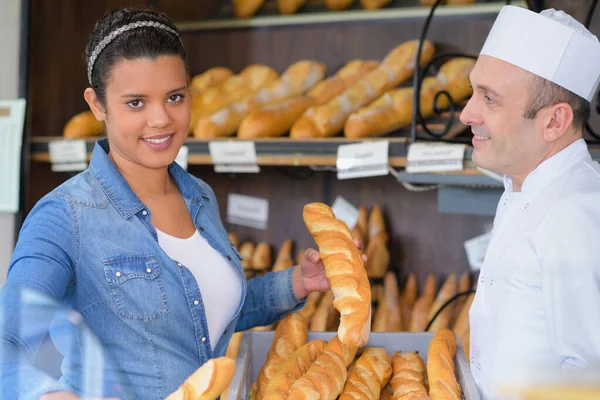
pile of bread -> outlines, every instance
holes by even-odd
[[[266,0],[233,0],[234,15],[239,18],[248,18],[254,16],[261,8],[265,4]],[[310,1],[308,0],[277,0],[277,6],[280,13],[284,15],[296,13]],[[332,11],[339,11],[346,10],[353,6],[356,0],[324,0],[325,5]],[[360,0],[359,2],[362,8],[366,10],[374,10],[382,8],[390,4],[392,0]],[[442,0],[442,4],[459,5],[472,4],[476,0]],[[436,0],[420,0],[421,5],[426,6],[432,5]]]

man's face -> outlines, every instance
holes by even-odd
[[[529,92],[533,75],[522,69],[493,57],[481,55],[475,65],[470,75],[470,79],[473,90],[473,95],[462,112],[460,118],[463,123],[471,126],[474,137],[472,142],[474,147],[472,158],[476,165],[482,168],[511,176],[526,175],[534,169],[545,151],[544,142],[540,131],[536,125],[536,120],[528,120],[523,117],[529,98]]]

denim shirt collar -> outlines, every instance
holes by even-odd
[[[135,194],[123,176],[109,157],[108,155],[109,147],[108,139],[104,138],[97,141],[93,150],[89,168],[90,173],[102,188],[107,197],[124,219],[128,219],[145,208],[144,204]],[[210,199],[205,189],[200,186],[180,165],[173,161],[168,168],[169,174],[173,177],[182,195],[187,203],[197,203],[200,207],[203,203],[204,199]]]

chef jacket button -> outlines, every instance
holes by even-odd
[[[199,305],[199,301],[198,300],[194,300],[193,304],[194,302],[194,305]]]
[[[146,216],[148,214],[146,210],[143,210],[142,213],[142,215]]]
[[[474,363],[474,357],[471,357],[470,362],[473,363]]]
[[[202,337],[201,340],[202,342],[206,342],[206,337]]]
[[[495,280],[491,279],[490,286],[494,285],[493,284],[493,281]]]
[[[480,283],[484,283],[484,278],[485,277],[481,276],[480,281]]]
[[[481,370],[481,365],[482,364],[478,363],[478,370]]]
[[[528,209],[530,205],[530,203],[526,203],[526,206],[525,204],[524,209]]]

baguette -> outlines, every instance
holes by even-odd
[[[239,239],[235,233],[229,232],[228,235],[228,237],[234,247],[237,249],[239,248],[239,243],[240,245]]]
[[[320,300],[323,296],[323,292],[311,292],[308,296],[305,304],[303,308],[298,311],[307,321],[311,321],[315,313]]]
[[[367,259],[365,266],[366,271],[369,278],[383,278],[388,269],[390,260],[390,255],[387,244],[388,240],[388,236],[386,232],[382,232],[371,238],[365,252]]]
[[[380,64],[376,61],[351,60],[338,70],[335,75],[316,84],[307,94],[309,96],[315,99],[317,105],[325,104],[330,101],[354,83],[365,76],[369,72],[376,68]]]
[[[284,242],[280,248],[277,257],[273,266],[272,272],[278,272],[289,268],[293,266],[294,262],[292,256],[292,241],[288,239],[284,241]]]
[[[457,335],[458,339],[462,345],[464,352],[466,356],[467,360],[470,359],[470,333],[469,312],[475,296],[472,292],[467,298],[455,323],[452,330]]]
[[[428,348],[427,359],[427,372],[429,384],[429,395],[432,400],[461,400],[461,387],[457,381],[455,373],[454,360],[456,353],[456,340],[454,335],[449,329],[442,329],[436,333],[432,339]]]
[[[313,137],[324,137],[335,136],[343,130],[346,121],[352,113],[365,106],[384,94],[388,90],[402,83],[412,76],[418,48],[418,41],[412,40],[398,46],[388,53],[381,64],[360,80],[352,85],[340,95],[326,104],[308,109],[305,114],[302,123],[303,135]],[[424,41],[423,52],[420,60],[423,65],[431,59],[435,51],[435,47],[430,41]]]
[[[392,362],[393,374],[390,383],[393,391],[392,400],[429,400],[425,384],[425,364],[421,357],[415,352],[410,352],[404,353],[396,352],[392,358]]]
[[[235,373],[235,362],[231,359],[227,357],[220,357],[222,358],[211,359],[194,372],[176,391],[168,396],[165,400],[186,400],[190,399],[199,400],[216,400],[229,385]]]
[[[345,10],[351,7],[354,1],[355,0],[325,0],[325,3],[328,8],[333,11],[338,11]]]
[[[442,306],[454,296],[456,295],[457,285],[457,277],[455,273],[451,273],[445,281],[432,305],[428,318],[429,322]],[[453,304],[450,304],[444,308],[432,323],[428,331],[431,332],[436,332],[444,328],[449,328],[451,318],[453,311]]]
[[[194,76],[190,82],[190,86],[192,93],[193,98],[206,90],[206,89],[220,85],[228,79],[235,75],[230,69],[223,67],[213,67],[200,74]]]
[[[392,368],[390,359],[386,352],[385,348],[380,348],[372,347],[366,349],[356,362],[350,374],[343,390],[338,400],[353,400],[357,399],[366,400],[379,400],[382,391],[389,382],[392,372]]]
[[[435,298],[437,294],[437,286],[435,274],[431,273],[427,276],[425,283],[423,291],[423,295],[431,298],[432,302]]]
[[[401,303],[398,285],[396,276],[394,272],[389,272],[385,275],[384,282],[384,300],[386,312],[387,314],[386,327],[385,331],[390,332],[399,332],[403,330],[403,311],[401,307]]]
[[[327,331],[328,326],[332,324],[332,318],[335,318],[333,304],[334,297],[333,292],[329,289],[322,297],[314,313],[310,322],[309,331],[320,332]]]
[[[380,285],[373,285],[371,297],[377,300],[377,304],[372,313],[374,315],[372,327],[372,332],[386,332],[388,316],[386,308],[385,297],[385,292],[384,288]]]
[[[412,332],[424,332],[429,322],[428,316],[434,299],[427,295],[422,295],[416,302],[413,309],[411,316],[411,321],[409,331]]]
[[[327,343],[325,340],[314,340],[300,347],[286,360],[281,364],[274,375],[269,382],[266,388],[264,398],[270,400],[286,400],[294,382],[302,376],[309,368],[312,364],[323,351]]]
[[[265,0],[233,0],[233,4],[234,14],[237,18],[247,18],[251,17],[257,13],[264,3]]]
[[[301,314],[297,313],[290,313],[280,321],[274,334],[271,346],[266,356],[266,360],[258,375],[256,400],[260,400],[264,398],[265,391],[270,380],[276,372],[279,365],[289,357],[296,350],[307,342],[308,334],[308,327],[307,322]]]
[[[404,330],[409,330],[411,322],[412,313],[417,297],[417,292],[418,288],[417,281],[416,277],[414,273],[410,273],[408,277],[401,295],[400,301],[402,314],[402,321]]]
[[[63,136],[66,138],[81,138],[101,135],[104,130],[104,123],[96,119],[94,114],[90,111],[85,111],[72,116],[63,128]]]
[[[270,245],[266,242],[262,242],[257,245],[255,250],[252,256],[252,265],[253,269],[258,270],[266,270],[272,266],[272,256],[271,249]]]
[[[308,0],[278,0],[278,7],[281,14],[285,15],[294,14],[306,4]]]
[[[466,302],[468,297],[467,295],[463,295],[455,300],[454,303],[455,304],[449,327],[450,328],[454,326],[458,318],[458,317],[462,310],[463,306]],[[468,272],[464,272],[461,276],[458,282],[457,293],[462,293],[466,292],[470,289],[471,285],[470,280],[470,275]]]
[[[369,283],[360,252],[354,243],[351,235],[345,223],[337,219],[329,206],[321,203],[310,203],[305,206],[303,212],[303,218],[309,231],[317,243],[322,261],[335,298],[334,305],[341,315],[338,335],[342,343],[349,346],[361,347],[367,343],[370,334],[371,322],[371,299]]]
[[[390,0],[361,0],[361,4],[364,9],[369,10],[376,10],[384,7],[392,1]]]
[[[249,95],[241,101],[236,102],[210,115],[199,119],[193,133],[198,137],[210,138],[231,136],[236,132],[244,118],[252,112],[270,104],[274,104],[285,99],[299,95],[308,90],[324,77],[325,71],[324,64],[308,60],[304,60],[296,63],[287,68],[281,78],[255,93]]]
[[[375,204],[373,207],[369,216],[368,225],[369,234],[369,238],[373,238],[380,233],[386,231],[384,219],[383,214],[379,205]]]
[[[253,257],[255,250],[255,245],[251,242],[245,242],[240,246],[239,251],[240,254],[243,259],[241,263],[244,270],[249,270],[253,269]]]
[[[447,91],[455,102],[465,98],[472,94],[472,88],[469,79],[469,75],[475,64],[475,60],[463,57],[455,58],[443,64],[436,77],[441,83],[445,91]]]
[[[310,399],[329,400],[336,400],[343,388],[348,376],[347,368],[353,360],[356,354],[357,348],[352,346],[345,346],[336,335],[326,346],[324,350],[301,378],[295,381],[291,388],[288,398],[288,400],[306,400]]]

